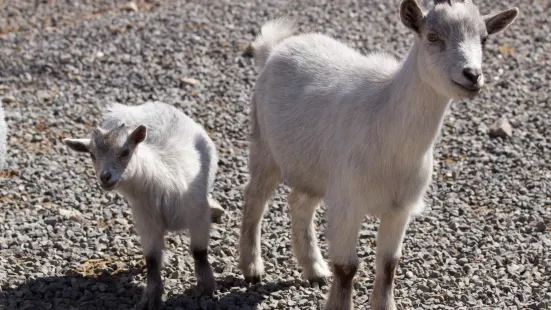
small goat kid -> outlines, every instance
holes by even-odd
[[[147,286],[140,305],[141,309],[155,310],[160,308],[163,285],[161,277],[162,253],[164,246],[164,235],[168,230],[173,231],[188,228],[190,233],[191,250],[194,260],[198,287],[204,294],[213,295],[215,282],[207,254],[210,230],[210,212],[209,203],[215,203],[207,197],[213,185],[217,166],[217,156],[215,146],[202,127],[176,108],[160,102],[149,102],[138,106],[113,105],[105,116],[102,126],[94,128],[89,139],[65,139],[64,143],[70,148],[76,151],[89,153],[93,160],[99,185],[105,190],[115,190],[124,196],[130,204],[137,231],[140,236],[146,262],[147,274]]]
[[[403,0],[400,5],[400,19],[415,35],[414,43],[405,59],[400,62],[385,54],[362,55],[333,39],[321,34],[306,34],[293,36],[294,28],[290,20],[280,19],[266,23],[253,45],[255,59],[261,70],[253,93],[251,117],[252,127],[249,161],[250,179],[246,187],[240,243],[239,267],[248,281],[259,281],[264,271],[260,247],[261,221],[268,200],[279,183],[284,180],[292,189],[290,197],[292,248],[305,278],[314,281],[322,280],[331,274],[319,251],[313,225],[314,211],[323,198],[327,205],[327,235],[334,276],[325,309],[352,309],[352,283],[358,264],[356,249],[361,222],[366,214],[381,218],[377,237],[376,276],[370,301],[372,309],[395,309],[393,292],[394,274],[400,257],[404,233],[411,217],[423,210],[423,196],[429,184],[433,165],[433,146],[442,124],[444,114],[451,100],[474,97],[483,88],[482,59],[483,47],[488,36],[504,29],[516,18],[519,9],[513,8],[494,15],[482,16],[471,1],[437,1],[426,14],[414,0]]]

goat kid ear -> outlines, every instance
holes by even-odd
[[[66,138],[68,139],[63,139],[63,143],[67,146],[74,151],[79,152],[89,152],[90,139],[74,139]]]
[[[516,8],[511,8],[496,14],[492,15],[486,15],[483,17],[486,27],[488,34],[493,34],[501,31],[508,27],[516,18],[519,12],[519,9],[515,7]]]
[[[423,21],[425,17],[423,12],[416,0],[402,0],[400,7],[400,17],[402,21],[405,26],[419,34],[421,27]]]
[[[140,125],[130,134],[129,139],[130,141],[136,145],[142,142],[146,139],[147,135],[147,129],[145,125]]]

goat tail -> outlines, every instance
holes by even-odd
[[[270,53],[272,51],[273,47],[285,39],[293,35],[296,30],[295,20],[287,17],[276,19],[266,22],[261,28],[261,33],[257,36],[255,40],[251,45],[256,65],[261,69],[263,68],[266,63]]]

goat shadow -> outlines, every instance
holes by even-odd
[[[136,309],[135,307],[140,300],[144,286],[134,281],[134,276],[144,273],[139,269],[129,269],[115,275],[85,276],[76,273],[71,275],[61,276],[42,277],[27,281],[14,288],[8,288],[0,291],[0,309],[5,310],[85,310],[114,309],[127,310]],[[203,309],[226,309],[236,306],[240,309],[256,309],[265,296],[277,291],[288,290],[295,282],[268,283],[252,285],[248,285],[244,280],[228,276],[217,280],[217,290],[213,297],[201,296],[195,292],[195,285],[190,289],[185,290],[182,295],[169,296],[160,308],[164,310]]]

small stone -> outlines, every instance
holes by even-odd
[[[421,291],[426,292],[431,292],[432,289],[429,287],[425,285],[419,285],[418,287]]]
[[[180,279],[181,277],[181,272],[179,270],[175,270],[177,271],[172,272],[170,276],[171,279]]]
[[[15,97],[11,96],[4,96],[2,100],[2,102],[8,104],[16,101]]]
[[[194,86],[200,83],[199,82],[199,81],[193,78],[192,78],[185,77],[181,79],[182,82],[186,84]]]
[[[512,136],[512,127],[507,119],[508,118],[502,117],[493,124],[490,128],[489,133],[491,137],[501,137],[503,138]]]
[[[547,226],[545,222],[542,220],[538,220],[534,225],[534,232],[543,232],[547,230]]]
[[[45,218],[44,223],[48,225],[55,226],[57,223],[57,219],[53,218],[49,218],[51,219],[46,219]]]
[[[98,51],[97,53],[96,51],[95,57],[98,58],[102,58],[104,57],[104,53],[102,51]]]
[[[115,219],[115,221],[116,223],[121,225],[126,226],[128,225],[128,221],[126,219],[122,218],[119,218]]]
[[[60,215],[66,219],[77,221],[81,221],[83,218],[82,214],[79,211],[75,210],[59,209],[58,212]]]
[[[211,219],[212,221],[216,221],[218,220],[224,215],[225,211],[217,201],[209,197],[208,199],[211,211]]]
[[[521,267],[520,266],[515,264],[510,264],[512,265],[507,266],[507,271],[511,274],[513,275],[517,273],[520,268],[521,270]]]
[[[70,54],[64,54],[60,56],[60,62],[64,64],[65,64],[69,63],[72,57]]]
[[[132,2],[129,2],[120,7],[120,8],[122,11],[137,12],[138,10],[137,4],[136,3],[131,1]]]
[[[40,102],[45,102],[49,101],[52,97],[52,96],[48,91],[44,91],[42,90],[37,92],[37,96]]]

